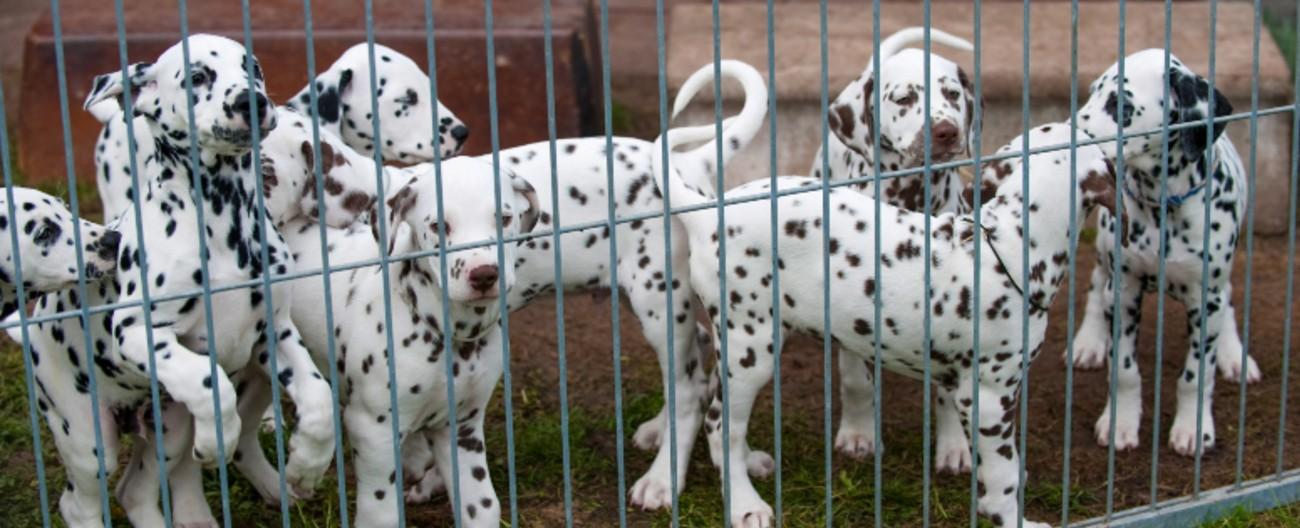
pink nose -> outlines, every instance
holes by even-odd
[[[956,147],[959,139],[959,131],[955,125],[948,121],[944,121],[933,126],[931,131],[932,135],[933,145],[940,148],[951,148]]]
[[[471,287],[475,290],[481,292],[488,292],[498,284],[499,272],[497,265],[483,265],[475,268],[470,271],[468,276]]]

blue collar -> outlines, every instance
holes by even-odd
[[[1181,194],[1170,196],[1166,196],[1163,204],[1158,201],[1151,200],[1134,192],[1128,184],[1124,185],[1124,189],[1125,193],[1135,200],[1154,207],[1159,207],[1163,206],[1168,209],[1175,209],[1179,207],[1188,200],[1194,197],[1202,191],[1207,185],[1211,178],[1206,178],[1200,184]]]

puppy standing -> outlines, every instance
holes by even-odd
[[[153,298],[190,291],[199,287],[199,259],[206,259],[213,286],[258,278],[263,271],[258,246],[267,240],[272,274],[288,273],[291,256],[277,232],[259,233],[249,156],[253,126],[265,133],[275,127],[257,67],[252,91],[245,65],[252,59],[238,43],[221,37],[194,34],[190,40],[195,122],[189,121],[181,44],[173,45],[154,63],[136,63],[126,72],[99,76],[87,100],[87,107],[132,89],[135,113],[145,117],[155,148],[140,166],[140,221],[149,240],[138,240],[134,228],[123,231],[117,254],[119,274],[80,300],[66,294],[41,298],[37,311],[46,315],[80,305],[141,301],[145,280]],[[177,404],[173,411],[193,416],[193,424],[169,430],[165,440],[169,470],[176,464],[217,463],[216,416],[221,414],[225,455],[233,455],[240,428],[233,387],[225,373],[244,367],[256,356],[260,367],[267,368],[263,298],[260,287],[213,294],[215,341],[208,340],[200,298],[125,307],[93,316],[89,328],[96,348],[94,366],[81,364],[83,329],[74,319],[43,324],[31,339],[34,349],[44,353],[37,369],[41,403],[69,477],[60,505],[65,522],[72,526],[99,526],[103,519],[96,484],[95,435],[89,430],[92,413],[130,415],[148,399],[151,355],[160,385]],[[311,489],[331,460],[333,441],[327,385],[319,375],[298,340],[287,305],[276,304],[275,317],[279,373],[297,406],[297,432],[289,443],[294,454],[286,471],[291,487]],[[152,526],[162,524],[155,495],[121,497],[133,524]],[[176,523],[214,523],[206,504],[179,502],[174,505]],[[118,428],[110,419],[104,423],[104,458],[111,472],[116,462]],[[97,369],[100,409],[91,409],[87,368]],[[191,127],[196,130],[200,173],[190,172]],[[125,226],[137,225],[133,207],[121,215]],[[208,255],[200,255],[197,236],[208,236]],[[210,377],[208,354],[215,357],[221,369]],[[221,396],[221,407],[213,406],[212,389],[215,385]],[[149,275],[145,278],[133,268],[148,263]],[[206,225],[197,225],[197,209],[204,209]],[[287,298],[288,289],[276,286],[277,298]],[[258,123],[250,119],[253,106],[260,110]],[[153,327],[145,327],[146,308]]]
[[[713,210],[679,214],[690,237],[693,282],[712,318],[716,333],[729,332],[730,438],[721,438],[721,394],[715,392],[706,423],[712,454],[720,460],[725,440],[729,446],[731,496],[731,525],[738,527],[770,527],[774,521],[771,509],[758,494],[745,471],[746,431],[755,396],[773,374],[773,325],[817,335],[823,330],[822,294],[833,289],[831,338],[862,360],[873,359],[875,334],[880,332],[883,367],[915,378],[922,376],[922,310],[933,310],[932,377],[956,399],[964,432],[971,413],[978,411],[982,436],[979,443],[980,510],[999,526],[1014,525],[1021,514],[1017,507],[1018,459],[1013,437],[1023,349],[1037,354],[1047,325],[1045,306],[1049,306],[1065,273],[1070,235],[1067,203],[1071,187],[1078,187],[1076,225],[1092,207],[1113,198],[1113,175],[1101,150],[1093,146],[1078,149],[1077,182],[1071,180],[1068,150],[1034,155],[1032,185],[1026,189],[1020,182],[1021,165],[978,218],[948,213],[934,218],[929,233],[924,232],[924,216],[879,203],[849,189],[829,191],[831,218],[822,218],[821,197],[811,193],[781,198],[782,226],[771,226],[766,200],[728,206],[726,233],[718,233]],[[922,306],[917,288],[888,288],[881,315],[882,327],[875,327],[873,296],[878,285],[913,281],[930,264],[936,288],[932,306]],[[972,312],[986,306],[972,306],[973,237],[983,236],[980,293],[989,302],[979,342],[972,341]],[[782,229],[779,267],[801,271],[783,273],[782,321],[770,320],[772,301],[767,284],[773,274],[771,232]],[[711,198],[685,183],[676,170],[670,172],[669,193],[679,207],[713,202]],[[1039,146],[1068,143],[1069,125],[1055,124],[1034,129],[1028,143]],[[830,222],[833,277],[820,277],[823,239],[819,235],[823,222]],[[768,181],[757,181],[729,191],[729,197],[769,193]],[[778,182],[781,190],[818,186],[818,179],[787,177]],[[1021,343],[1021,309],[1030,311],[1029,342]],[[877,251],[882,251],[882,277],[863,261]],[[717,273],[725,273],[730,291],[729,299],[718,298]],[[933,239],[932,263],[920,257],[924,236]],[[1029,282],[1023,282],[1022,246],[1029,243]],[[876,207],[881,207],[882,239],[873,238]],[[1024,233],[1021,212],[1028,205],[1032,231]],[[978,410],[967,403],[977,389],[980,395]],[[718,257],[725,250],[728,269],[719,269]],[[980,385],[973,386],[973,368],[980,368]],[[972,356],[977,347],[982,355],[977,363]],[[720,319],[724,302],[728,318]]]
[[[453,477],[460,481],[462,520],[469,526],[498,526],[501,510],[488,474],[483,429],[488,402],[502,372],[499,296],[508,292],[516,280],[513,267],[499,268],[496,244],[447,254],[448,283],[443,283],[438,253],[440,230],[445,231],[445,246],[495,240],[498,217],[506,236],[529,232],[537,222],[538,208],[532,187],[506,170],[500,171],[503,201],[499,218],[494,201],[482,198],[494,194],[492,166],[475,159],[456,158],[443,162],[441,218],[433,170],[419,172],[387,198],[388,239],[377,242],[378,228],[334,234],[330,242],[332,263],[341,264],[376,258],[382,250],[395,259],[412,252],[429,251],[434,255],[393,261],[390,265],[391,328],[385,318],[383,280],[378,266],[331,273],[340,369],[344,379],[341,390],[346,400],[345,417],[357,478],[357,526],[396,526],[396,501],[403,499],[401,482],[394,482],[393,418],[400,424],[399,443],[410,442],[412,433],[431,432],[439,479],[450,482]],[[319,267],[319,235],[314,232],[299,232],[289,235],[305,267]],[[294,285],[294,306],[324,306],[323,290],[305,279]],[[390,408],[390,383],[387,361],[395,361],[398,408]],[[448,403],[446,370],[448,361],[453,361],[456,401]],[[514,262],[514,243],[501,246],[504,262]],[[451,449],[458,449],[459,475],[451,475]],[[449,431],[449,406],[457,412],[458,431]],[[443,293],[452,304],[447,307],[452,321],[443,320]],[[444,350],[444,332],[451,332],[454,349]],[[385,333],[390,332],[397,350],[388,354]]]
[[[977,103],[969,78],[959,65],[931,52],[928,94],[923,50],[901,48],[924,42],[924,27],[911,27],[899,31],[880,42],[880,123],[876,124],[876,92],[873,62],[869,62],[862,75],[843,90],[830,107],[827,117],[833,135],[827,139],[829,180],[843,180],[872,176],[875,166],[875,136],[879,128],[879,166],[887,172],[924,166],[925,160],[925,121],[930,119],[930,163],[941,163],[969,155]],[[877,449],[875,434],[873,371],[851,354],[838,354],[841,382],[841,421],[836,437],[836,448],[849,457],[863,459]],[[963,184],[956,168],[931,171],[931,197],[926,208],[924,175],[896,177],[882,182],[881,197],[888,204],[910,211],[938,214],[964,210],[957,196]],[[959,428],[959,417],[951,394],[942,387],[938,389],[939,412],[935,470],[956,473],[970,470],[970,448]],[[940,30],[930,29],[932,42],[963,50],[974,49],[969,42]],[[851,186],[871,198],[877,196],[873,182],[869,180]],[[820,179],[823,166],[822,151],[819,147],[812,168],[812,177]],[[929,98],[929,116],[925,114],[925,100]]]
[[[1210,135],[1203,125],[1213,100],[1215,118],[1231,114],[1233,108],[1220,91],[1209,92],[1209,83],[1171,55],[1169,71],[1164,70],[1165,50],[1151,48],[1125,58],[1125,102],[1121,109],[1118,94],[1118,62],[1090,86],[1091,98],[1078,113],[1078,125],[1094,137],[1115,137],[1121,119],[1126,134],[1161,130],[1165,92],[1169,93],[1170,124],[1203,124],[1187,129],[1169,131],[1167,198],[1161,203],[1162,134],[1126,138],[1122,152],[1125,167],[1121,250],[1123,267],[1120,292],[1121,334],[1119,343],[1111,343],[1115,299],[1112,254],[1116,244],[1114,216],[1104,212],[1099,216],[1098,263],[1093,272],[1085,313],[1075,344],[1075,364],[1081,368],[1099,368],[1106,357],[1117,358],[1119,369],[1116,391],[1115,448],[1122,450],[1138,447],[1142,408],[1141,377],[1134,359],[1143,293],[1158,290],[1158,262],[1165,261],[1168,294],[1186,306],[1190,346],[1178,384],[1177,410],[1169,434],[1169,446],[1182,455],[1193,456],[1196,452],[1198,385],[1201,340],[1206,340],[1205,363],[1227,379],[1257,381],[1261,375],[1253,358],[1242,364],[1242,347],[1231,302],[1231,269],[1246,201],[1246,176],[1239,157],[1229,138],[1222,134],[1226,124],[1216,122]],[[1205,377],[1202,440],[1205,450],[1215,446],[1215,433],[1211,401],[1215,382],[1212,374]],[[1110,434],[1109,402],[1094,427],[1098,444],[1108,445]],[[1209,276],[1202,275],[1203,232],[1209,221]],[[1160,209],[1165,209],[1166,240],[1165,255],[1160,255]],[[1117,156],[1114,139],[1100,144],[1113,159]],[[1205,156],[1206,147],[1213,147],[1212,164]],[[1202,301],[1206,307],[1204,328],[1201,322]],[[1201,298],[1202,283],[1207,283],[1207,297]],[[1205,215],[1207,199],[1211,205],[1209,218]]]

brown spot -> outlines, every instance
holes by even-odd
[[[375,200],[375,198],[365,193],[358,191],[353,191],[345,196],[341,204],[345,210],[354,213],[359,213],[371,208]]]

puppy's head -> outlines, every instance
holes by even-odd
[[[12,287],[17,279],[16,261],[21,257],[22,277],[29,295],[66,288],[76,283],[79,275],[83,275],[89,280],[96,280],[116,269],[118,247],[121,238],[118,232],[85,220],[80,221],[82,247],[76,245],[72,214],[63,202],[42,192],[17,186],[13,189],[15,217],[9,217],[7,193],[0,192],[0,283]],[[82,252],[84,268],[77,269],[77,251]],[[11,235],[17,234],[18,246],[11,244]]]
[[[319,218],[319,205],[322,200],[325,206],[324,222],[331,227],[344,228],[354,223],[373,206],[375,198],[375,165],[373,160],[356,153],[334,134],[323,128],[319,129],[319,151],[314,147],[310,119],[286,107],[277,107],[280,125],[260,143],[261,162],[267,213],[278,226],[297,217]],[[315,166],[318,159],[324,194],[318,193]]]
[[[500,172],[502,199],[499,217],[494,199],[493,169],[490,163],[470,158],[453,158],[442,163],[442,199],[439,203],[436,176],[432,168],[412,174],[409,182],[389,193],[386,201],[388,240],[382,242],[391,256],[422,251],[435,252],[431,256],[418,259],[435,281],[440,281],[438,248],[440,236],[448,248],[465,244],[497,241],[498,222],[505,237],[528,232],[536,225],[540,212],[534,188],[503,167]],[[502,244],[504,270],[498,266],[497,243],[478,247],[452,251],[447,254],[448,284],[441,284],[452,301],[476,304],[490,303],[513,286],[514,278],[514,244]],[[378,221],[371,221],[372,231],[379,241]],[[439,224],[439,204],[442,214]]]
[[[876,84],[870,69],[843,91],[830,106],[828,116],[830,129],[841,142],[869,160],[873,160],[875,129],[879,128],[881,154],[897,156],[899,168],[920,166],[924,161],[925,129],[925,91],[924,52],[916,49],[906,49],[884,60],[880,73],[880,87]],[[929,105],[931,160],[935,162],[948,161],[968,154],[977,103],[967,74],[956,64],[932,52],[931,56]],[[880,96],[879,122],[876,121],[876,89]]]
[[[97,76],[85,103],[86,109],[108,98],[120,97],[126,89],[131,91],[134,115],[144,116],[149,122],[155,136],[183,148],[190,146],[189,131],[192,123],[200,148],[226,155],[240,155],[252,148],[254,127],[264,136],[275,128],[276,118],[265,92],[261,69],[255,57],[248,55],[243,45],[223,37],[196,33],[189,38],[189,63],[188,76],[181,42],[172,46],[153,63],[135,63],[124,74],[120,71]],[[187,96],[187,81],[192,84],[192,98]],[[193,104],[193,122],[188,107]]]
[[[448,109],[432,97],[429,77],[412,59],[388,47],[376,44],[374,49],[377,78],[376,90],[380,128],[381,154],[387,162],[414,163],[433,160],[435,144],[442,158],[449,158],[459,153],[469,135],[469,128]],[[330,68],[315,79],[318,96],[318,112],[322,123],[329,126],[355,149],[370,156],[375,148],[368,46],[364,43],[351,47]],[[299,92],[289,104],[301,110],[310,107],[309,87]],[[439,121],[434,125],[435,110]]]
[[[1213,115],[1217,117],[1232,114],[1232,105],[1217,88],[1211,93],[1208,80],[1194,73],[1171,54],[1169,70],[1164,69],[1165,50],[1147,49],[1124,58],[1125,80],[1121,89],[1118,61],[1090,85],[1090,99],[1078,112],[1078,126],[1094,137],[1109,137],[1117,134],[1122,123],[1125,134],[1161,130],[1163,121],[1164,95],[1169,94],[1168,124],[1199,123],[1203,125],[1170,132],[1171,169],[1176,170],[1181,161],[1193,163],[1202,159],[1207,148],[1217,140],[1225,128],[1225,123],[1215,123],[1210,132],[1203,126],[1213,100]],[[1147,166],[1159,165],[1163,139],[1159,133],[1125,139],[1124,154],[1126,162],[1146,162]],[[1116,158],[1116,143],[1107,140],[1100,145],[1112,159]],[[1119,101],[1122,89],[1124,102]]]

